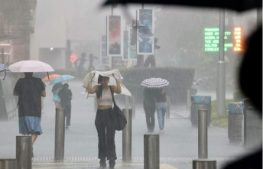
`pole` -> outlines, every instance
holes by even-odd
[[[2,64],[4,64],[4,48],[1,49],[2,59]]]
[[[112,4],[111,6],[111,14],[113,17],[113,8],[114,8]]]
[[[94,110],[96,113],[97,109],[97,105],[98,107],[97,102],[97,98],[95,94],[94,101]]]
[[[193,169],[216,169],[216,160],[204,159],[200,159],[196,160],[193,160]]]
[[[64,109],[60,108],[56,108],[56,116],[55,133],[55,160],[63,160],[64,158],[64,152],[65,134],[65,114]]]
[[[262,9],[261,8],[257,8],[257,27],[259,28],[262,24]]]
[[[123,161],[131,161],[132,159],[132,109],[123,109],[123,112],[125,117],[127,121],[126,127],[124,128],[122,133],[123,143],[123,158],[122,156]]]
[[[220,9],[219,19],[220,25],[220,39],[219,55],[218,68],[218,72],[217,91],[217,112],[218,114],[222,114],[225,113],[225,68],[224,49],[224,44],[225,20],[225,9]]]
[[[144,134],[144,169],[160,169],[160,159],[159,151],[160,153],[159,142],[159,134]]]
[[[170,119],[170,96],[167,95],[166,98],[167,103],[167,107],[166,118],[169,119]]]
[[[17,167],[17,163],[16,159],[0,159],[0,169],[16,169]]]
[[[17,165],[17,169],[32,169],[32,160],[31,162],[32,156],[32,138],[31,136],[27,136],[24,135],[20,136],[16,136],[16,153]]]
[[[198,110],[198,158],[201,159],[207,159],[208,157],[208,143],[207,126],[207,110]]]
[[[186,94],[187,94],[186,97],[187,101],[186,99],[186,110],[189,111],[190,107],[191,102],[190,104],[191,101],[190,96],[191,98],[190,93],[190,89],[187,89]]]
[[[126,96],[125,94],[125,109],[128,109],[129,107],[129,96]]]
[[[135,107],[135,103],[136,105],[135,101],[135,97],[136,96],[132,95],[132,114],[134,119],[135,117],[135,110],[136,112]]]

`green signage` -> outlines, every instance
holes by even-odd
[[[218,52],[219,50],[219,28],[205,28],[204,31],[204,48],[206,52]],[[229,48],[233,48],[233,43],[229,43],[228,41],[230,40],[231,42],[230,36],[232,33],[228,31],[225,31],[225,35],[224,37],[225,41],[224,48],[225,51],[228,51]]]

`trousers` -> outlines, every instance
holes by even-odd
[[[95,125],[98,133],[98,141],[99,139],[98,148],[98,158],[104,160],[106,157],[107,159],[108,160],[116,160],[117,158],[116,154],[115,137],[115,130],[113,122],[111,118],[112,109],[110,108],[111,109],[99,110],[98,108],[95,121]]]

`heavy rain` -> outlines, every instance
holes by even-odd
[[[215,2],[201,1],[186,0],[185,2],[152,1],[108,0],[0,0],[0,169],[97,169],[101,168],[120,169],[222,169],[232,164],[233,169],[245,162],[247,169],[262,168],[262,81],[261,71],[250,74],[241,73],[262,69],[262,2],[255,0],[251,3],[240,4],[236,1],[223,1],[220,5]],[[257,64],[244,65],[243,58],[259,58]],[[243,81],[250,83],[249,87],[244,87]],[[259,36],[261,41],[253,40]],[[253,97],[258,93],[257,99]],[[249,155],[253,160],[248,160]]]

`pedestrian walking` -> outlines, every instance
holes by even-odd
[[[81,56],[81,58],[76,60],[74,63],[76,65],[77,65],[77,62],[79,62],[78,66],[76,66],[78,72],[79,79],[80,78],[82,78],[82,74],[84,69],[84,66],[87,60],[85,59],[86,57],[86,53],[82,53]]]
[[[66,120],[66,127],[67,129],[70,125],[71,117],[71,107],[72,93],[70,89],[69,90],[69,86],[66,82],[63,86],[63,88],[59,91],[58,96],[60,97],[61,101],[61,107],[64,108]]]
[[[158,88],[155,90],[156,100],[157,114],[158,120],[160,131],[160,133],[162,133],[164,129],[165,119],[165,114],[167,110],[166,95],[165,89],[164,87],[162,88]]]
[[[113,76],[115,78],[117,86],[110,86],[108,85],[109,81],[109,77],[99,75],[98,82],[99,85],[92,87],[92,82],[95,75],[95,72],[93,76],[91,79],[88,84],[87,90],[89,94],[93,94],[96,93],[97,101],[97,106],[98,104],[95,122],[95,125],[98,133],[99,141],[98,150],[99,148],[98,157],[100,160],[100,166],[102,167],[106,167],[106,157],[108,161],[109,159],[109,165],[110,169],[113,169],[115,165],[115,161],[117,158],[116,154],[115,139],[115,129],[112,117],[112,109],[113,101],[111,91],[114,93],[120,94],[122,91],[119,80]]]
[[[54,85],[52,89],[53,96],[53,100],[55,104],[56,109],[57,108],[61,108],[61,103],[60,105],[61,101],[61,100],[58,95],[59,91],[62,89],[63,85],[62,83],[58,83]]]
[[[41,123],[41,97],[45,97],[46,95],[45,87],[41,79],[33,77],[33,73],[25,73],[25,78],[20,78],[17,82],[14,89],[13,95],[18,96],[18,103],[19,125],[19,133],[25,135],[31,135],[32,137],[32,147],[34,143],[38,136],[42,134]],[[33,147],[32,148],[32,157],[33,155]]]
[[[149,132],[151,133],[154,132],[155,124],[155,115],[156,105],[156,101],[154,91],[154,89],[150,88],[145,88],[143,93],[144,97],[143,106],[145,112],[146,118],[146,120],[148,131]]]
[[[88,72],[90,72],[94,70],[95,70],[95,68],[93,64],[94,59],[98,59],[98,57],[97,57],[92,54],[90,54],[89,57],[89,61]]]

